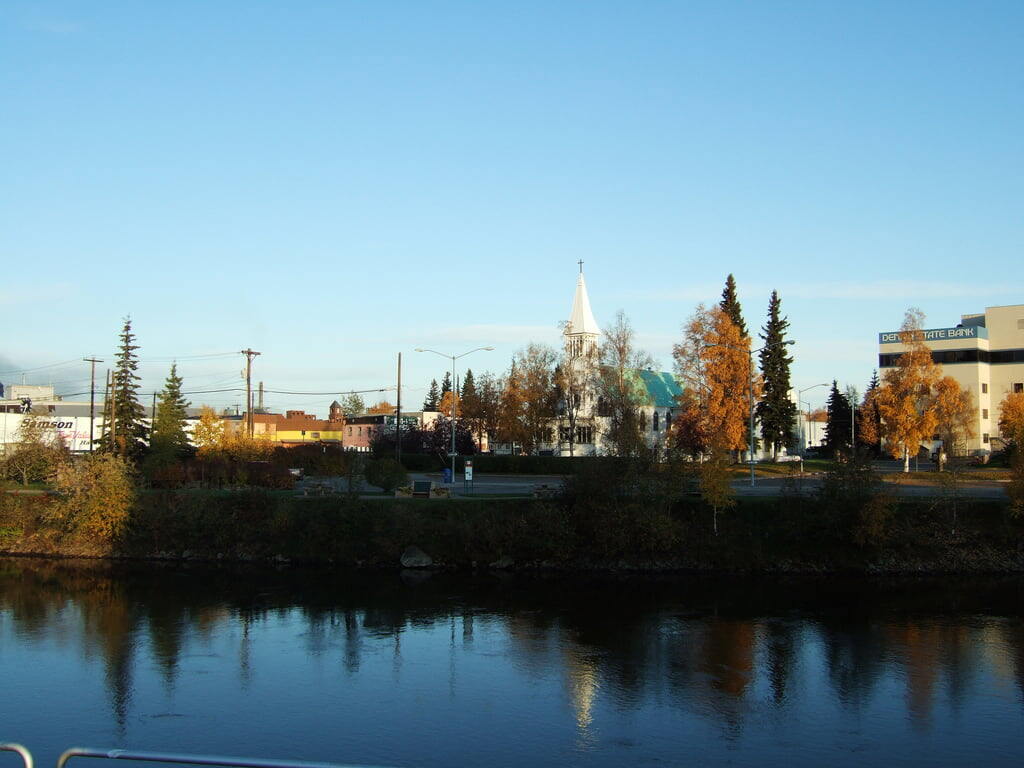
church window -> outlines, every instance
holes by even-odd
[[[652,423],[652,431],[656,432],[659,431],[659,414],[656,410],[653,414]]]

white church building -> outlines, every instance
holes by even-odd
[[[602,414],[602,405],[595,386],[583,384],[576,419],[571,419],[566,413],[566,402],[562,403],[555,425],[552,429],[550,442],[540,445],[540,452],[544,454],[585,456],[600,455],[608,452],[606,442],[609,418]],[[602,333],[592,311],[581,263],[570,315],[563,329],[563,340],[566,364],[578,366],[578,382],[595,382],[596,370],[585,371],[583,367],[597,367]],[[683,392],[673,373],[650,370],[631,371],[638,389],[646,395],[646,402],[640,406],[640,422],[648,445],[655,448],[663,443],[674,414],[678,412],[677,398]],[[570,441],[570,428],[574,433],[575,440]]]

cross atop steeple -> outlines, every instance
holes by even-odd
[[[581,275],[583,271],[583,269],[582,268],[584,263],[582,259],[578,261],[580,272]]]

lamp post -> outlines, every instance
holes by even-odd
[[[820,383],[798,390],[798,400],[807,405],[807,415],[805,421],[805,433],[808,431],[810,422],[810,403],[807,401],[801,401],[800,396],[805,392],[818,387],[827,387],[828,383]],[[805,439],[804,451],[806,452],[809,443],[809,439]]]
[[[494,347],[490,346],[486,346],[473,349],[457,355],[450,355],[430,349],[420,348],[415,349],[416,352],[429,352],[451,360],[452,362],[452,388],[451,424],[451,452],[450,452],[452,471],[452,481],[453,487],[455,482],[456,462],[456,439],[455,435],[456,421],[456,401],[457,397],[455,389],[455,361],[460,358],[464,357],[477,351],[493,351]]]

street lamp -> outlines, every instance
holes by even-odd
[[[798,400],[807,405],[807,416],[805,420],[805,440],[804,451],[806,452],[809,442],[806,436],[807,431],[809,431],[810,415],[810,403],[807,401],[803,401],[800,398],[804,392],[819,387],[828,387],[828,383],[820,383],[798,390]]]
[[[430,349],[416,348],[415,352],[429,352],[451,360],[452,362],[452,397],[451,416],[452,420],[451,429],[451,449],[452,481],[453,487],[455,482],[456,460],[456,439],[455,434],[456,418],[455,365],[456,360],[478,351],[493,351],[494,347],[490,346],[486,346],[473,349],[458,355],[450,355]]]

